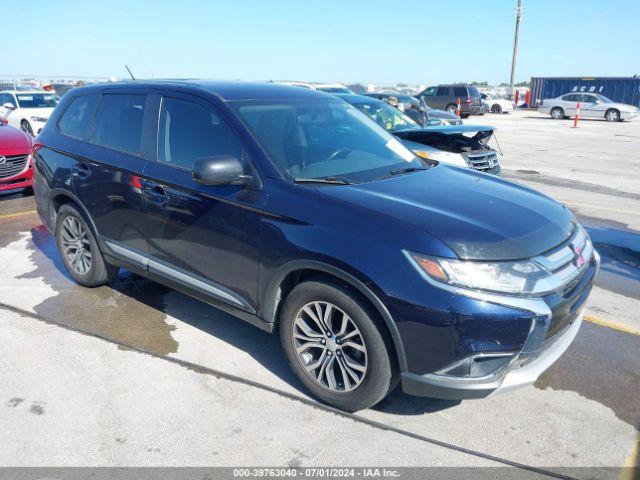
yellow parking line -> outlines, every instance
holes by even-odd
[[[607,327],[621,332],[628,333],[634,335],[640,336],[640,330],[622,323],[603,319],[585,313],[583,319],[591,323],[597,324],[601,326]]]
[[[0,216],[0,220],[5,219],[18,217],[32,214],[37,213],[37,210],[28,210],[30,211],[25,211],[11,214],[1,215]]]
[[[640,476],[640,465],[639,461],[640,443],[640,434],[637,434],[632,446],[624,464],[621,472],[619,476],[619,480],[637,480]]]

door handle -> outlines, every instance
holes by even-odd
[[[90,169],[88,165],[84,163],[78,163],[73,166],[71,170],[73,176],[77,177],[81,179],[86,179],[91,173]]]
[[[155,204],[159,206],[163,206],[169,201],[169,196],[165,189],[160,185],[156,184],[152,184],[146,183],[144,187],[144,196],[148,199]]]

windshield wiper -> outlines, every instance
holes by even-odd
[[[295,178],[293,181],[296,183],[316,183],[323,184],[346,185],[352,185],[356,183],[352,181],[341,177],[328,176],[323,178]]]
[[[376,180],[381,180],[395,176],[408,173],[412,173],[418,171],[428,170],[431,167],[407,167],[393,170],[392,169],[389,173],[375,179]]]

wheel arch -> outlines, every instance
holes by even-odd
[[[62,206],[69,203],[80,209],[81,212],[89,224],[93,234],[99,239],[99,235],[96,226],[88,211],[81,201],[71,192],[64,189],[57,188],[51,190],[49,194],[49,221],[51,230],[54,231],[56,225],[57,213]]]
[[[271,279],[262,296],[262,314],[268,322],[277,323],[280,309],[287,295],[297,284],[310,279],[322,279],[330,281],[336,281],[343,284],[357,296],[379,316],[385,326],[393,344],[395,357],[402,372],[407,370],[406,358],[401,338],[396,324],[387,308],[375,293],[363,282],[351,274],[335,266],[315,260],[294,260],[280,267]]]

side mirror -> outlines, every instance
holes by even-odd
[[[192,175],[195,181],[202,185],[215,186],[238,185],[246,186],[253,182],[253,176],[245,174],[245,168],[237,157],[230,155],[217,155],[213,156],[199,158],[195,163],[193,168]]]
[[[2,105],[4,109],[14,110],[15,108],[16,107],[12,104],[7,102]]]

